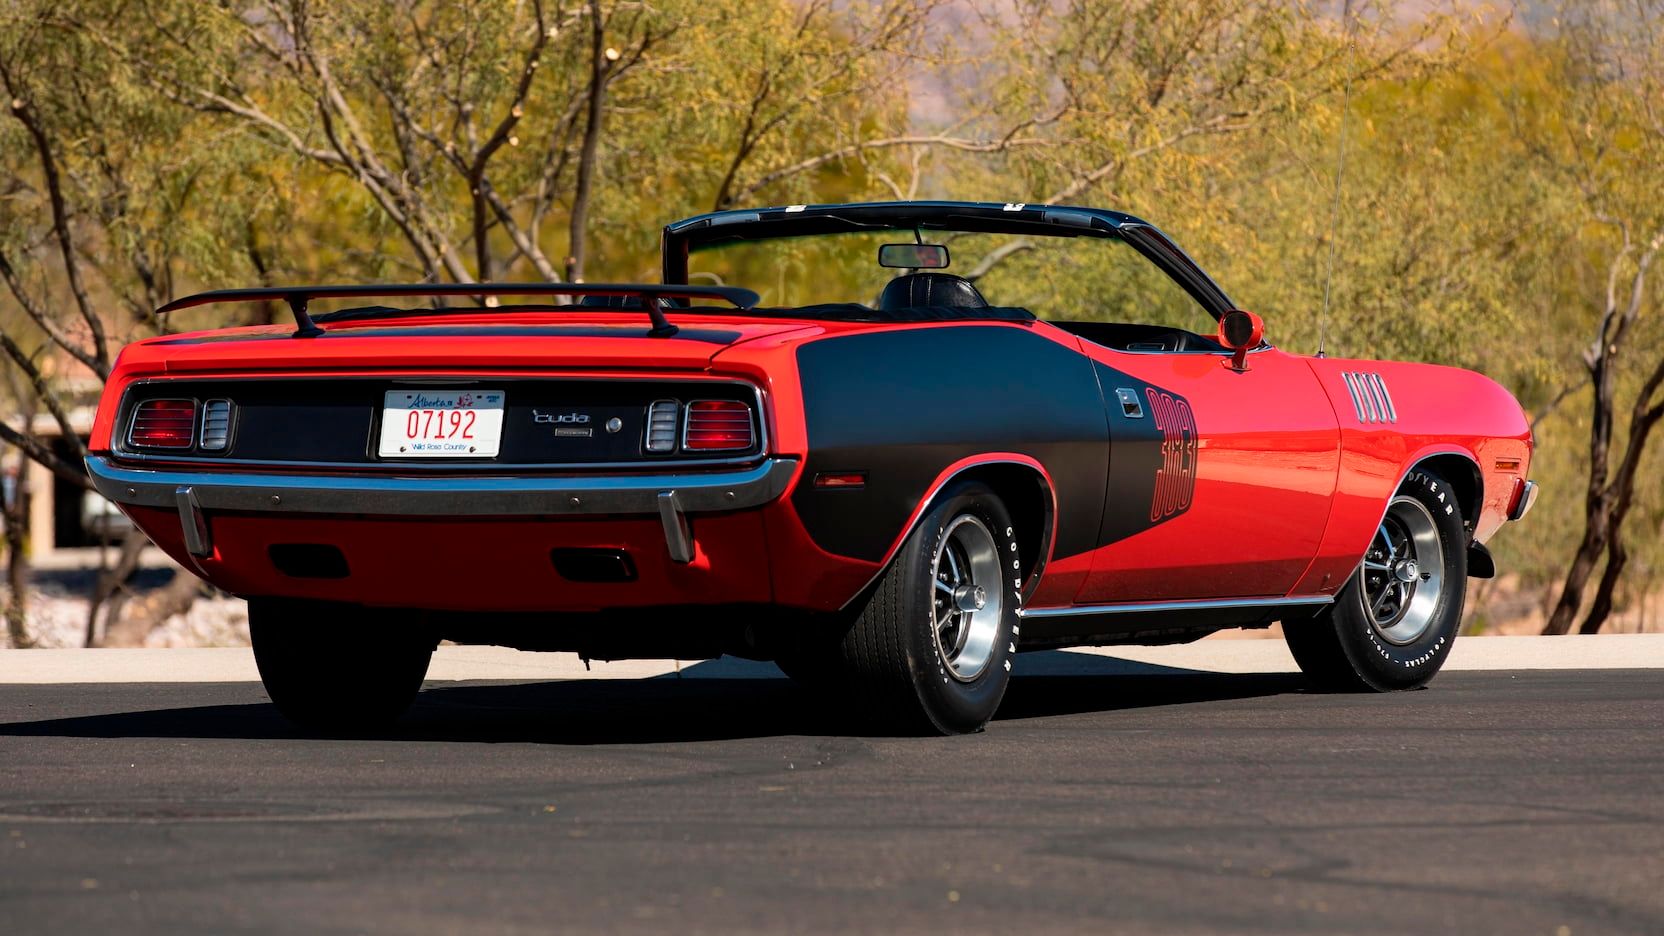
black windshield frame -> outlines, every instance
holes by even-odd
[[[687,285],[690,253],[728,243],[867,231],[903,230],[1009,234],[1042,237],[1087,237],[1118,238],[1132,247],[1171,278],[1216,320],[1235,307],[1227,295],[1197,264],[1156,227],[1134,216],[1110,210],[1062,206],[963,202],[882,202],[872,203],[780,207],[716,212],[673,222],[664,229],[662,240],[663,282],[674,285]]]

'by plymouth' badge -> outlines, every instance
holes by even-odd
[[[545,412],[533,408],[532,413],[533,423],[553,426],[552,435],[558,438],[588,438],[593,436],[594,429],[590,426],[591,418],[589,414],[575,411],[567,412]]]

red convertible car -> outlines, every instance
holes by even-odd
[[[102,398],[87,464],[97,487],[174,558],[219,588],[248,598],[255,655],[271,699],[292,720],[321,731],[386,722],[409,706],[439,639],[578,653],[589,659],[737,656],[777,661],[787,674],[908,731],[974,732],[996,712],[1016,653],[1048,647],[1189,641],[1219,629],[1280,623],[1300,668],[1321,688],[1379,691],[1421,686],[1441,667],[1459,628],[1466,578],[1494,574],[1485,541],[1532,506],[1531,432],[1515,398],[1484,376],[1445,367],[1293,355],[1267,343],[1263,327],[1150,223],[1113,211],[1019,204],[914,202],[769,208],[699,215],[663,229],[661,283],[300,287],[203,293],[158,311],[231,301],[287,302],[297,323],[167,335],[127,346]],[[321,300],[391,301],[319,313]]]

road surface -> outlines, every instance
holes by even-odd
[[[1296,675],[1201,672],[1127,660],[1039,654],[1025,658],[999,718],[981,735],[948,739],[848,737],[783,679],[731,677],[719,664],[654,678],[432,684],[394,735],[351,740],[301,738],[274,713],[257,683],[0,683],[0,933],[689,931],[1272,933],[1664,933],[1664,672],[1656,669],[1468,671],[1444,673],[1429,690],[1385,696],[1311,695]]]

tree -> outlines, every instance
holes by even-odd
[[[345,0],[324,4],[302,0],[22,0],[0,7],[0,360],[12,409],[32,408],[72,440],[71,418],[123,342],[167,328],[226,323],[226,308],[157,322],[150,311],[177,293],[218,286],[319,280],[656,279],[658,230],[666,219],[716,208],[916,196],[1106,205],[1145,215],[1168,230],[1246,306],[1266,313],[1279,346],[1309,352],[1325,329],[1331,354],[1440,361],[1477,368],[1509,384],[1539,421],[1535,474],[1548,490],[1534,520],[1564,519],[1585,529],[1575,556],[1555,538],[1501,537],[1498,555],[1539,582],[1566,572],[1553,628],[1599,627],[1634,569],[1664,557],[1664,547],[1623,531],[1657,521],[1664,495],[1644,482],[1656,465],[1664,328],[1653,313],[1661,230],[1658,0],[1566,2],[1558,19],[1477,17],[1464,1],[1314,3],[1284,0],[872,0]],[[1060,252],[1017,238],[966,271],[1077,305],[1115,295],[1104,268],[1048,280]],[[93,616],[118,636],[177,603],[164,594],[129,601],[120,561],[96,588]],[[0,444],[79,482],[80,471],[15,420],[0,423]],[[1584,486],[1583,511],[1553,494]]]
[[[73,448],[81,446],[70,413],[106,376],[121,344],[164,327],[150,313],[177,289],[253,280],[385,278],[389,267],[460,282],[514,275],[582,279],[593,260],[598,226],[606,265],[647,279],[667,179],[691,201],[710,204],[717,178],[743,182],[753,170],[773,176],[750,191],[803,176],[802,153],[823,152],[905,96],[881,79],[919,60],[905,53],[930,6],[897,0],[842,12],[828,3],[670,2],[489,3],[371,2],[152,3],[138,16],[129,4],[30,1],[0,11],[0,74],[7,112],[0,114],[0,210],[1,352],[17,405],[36,400]],[[129,603],[124,584],[144,542],[134,536],[95,585],[87,632],[141,637],[146,621],[188,607],[195,579],[181,571],[168,593]],[[75,450],[62,459],[23,422],[0,422],[0,441],[75,484],[86,484]],[[22,570],[22,487],[7,504],[11,567]],[[730,79],[764,90],[743,108],[720,87]],[[667,87],[695,105],[667,111],[658,102]],[[562,228],[568,233],[560,253],[543,247]],[[22,589],[12,589],[13,618],[22,621]],[[122,607],[153,610],[123,624]],[[737,34],[754,44],[724,54]]]
[[[6,477],[4,465],[0,465],[0,541],[5,545],[7,600],[3,613],[10,647],[18,648],[33,646],[27,619],[28,604],[27,593],[28,564],[26,550],[29,496],[29,475],[27,459],[17,458],[14,463],[15,475]],[[19,406],[20,421],[26,426],[33,421],[34,410],[26,390],[18,385],[16,372],[8,369],[5,373],[7,388],[14,399],[27,402]]]
[[[1586,233],[1586,249],[1604,259],[1604,281],[1592,304],[1595,318],[1580,356],[1589,388],[1590,410],[1584,532],[1565,574],[1560,596],[1543,632],[1567,634],[1583,606],[1588,584],[1604,558],[1604,567],[1579,632],[1597,633],[1613,609],[1614,596],[1630,556],[1623,527],[1636,502],[1638,477],[1653,433],[1664,413],[1664,344],[1645,334],[1644,321],[1656,300],[1656,288],[1648,277],[1664,245],[1664,181],[1656,171],[1664,162],[1664,5],[1655,0],[1607,0],[1561,6],[1555,43],[1561,67],[1553,77],[1561,93],[1546,97],[1547,107],[1517,110],[1516,119],[1540,172],[1572,193]]]
[[[1240,236],[1252,237],[1259,224],[1231,225],[1220,220],[1252,193],[1249,187],[1290,168],[1284,145],[1289,134],[1319,114],[1336,112],[1345,87],[1424,71],[1441,59],[1451,35],[1450,18],[1431,14],[1401,26],[1391,3],[1360,4],[1353,33],[1302,4],[1273,0],[1100,3],[1026,0],[1002,14],[999,7],[985,14],[993,36],[986,73],[956,102],[957,113],[972,115],[984,135],[1008,144],[991,155],[969,155],[956,162],[954,191],[1002,192],[1008,200],[1053,204],[1105,204],[1149,217],[1197,247],[1221,247],[1214,270],[1241,253]]]
[[[147,81],[155,93],[183,108],[214,117],[336,179],[346,179],[402,240],[424,278],[465,282],[509,276],[524,261],[542,281],[582,280],[592,262],[597,208],[606,209],[606,227],[642,235],[629,253],[639,259],[654,242],[651,226],[663,223],[663,198],[641,185],[716,186],[706,204],[750,194],[812,169],[801,157],[905,94],[877,79],[920,61],[909,49],[932,5],[896,0],[840,12],[827,0],[806,3],[675,0],[652,6],[635,0],[503,3],[357,0],[322,5],[296,0],[266,0],[254,4],[159,4],[151,28],[107,29],[79,22]],[[565,229],[563,252],[545,247],[557,229]],[[764,178],[745,180],[755,166]],[[750,102],[736,103],[736,87]]]
[[[88,486],[78,462],[85,453],[70,412],[108,377],[115,351],[129,339],[157,328],[151,311],[171,296],[173,269],[187,259],[200,275],[211,277],[226,264],[216,245],[235,209],[223,202],[197,197],[202,191],[233,192],[237,147],[181,148],[175,142],[190,130],[174,109],[134,93],[132,78],[87,31],[64,27],[82,15],[104,27],[132,18],[105,4],[32,3],[8,5],[0,15],[0,86],[6,110],[0,117],[0,161],[9,189],[0,201],[0,282],[4,285],[0,338],[13,400],[26,418],[0,424],[0,441],[74,485]],[[13,611],[21,617],[26,481],[19,481],[7,503],[8,573]],[[32,414],[36,403],[56,422],[68,459],[34,435]],[[193,576],[177,570],[174,604],[188,603],[199,587]],[[130,568],[110,570],[111,592],[124,587]],[[127,551],[137,556],[138,536]]]

